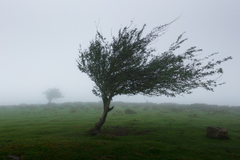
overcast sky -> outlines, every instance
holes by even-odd
[[[240,0],[130,0],[90,0],[88,1],[71,0],[0,0],[0,105],[8,105],[24,103],[28,104],[37,103],[47,103],[47,100],[42,93],[49,88],[59,88],[64,95],[64,98],[54,100],[55,103],[82,101],[100,101],[101,99],[92,94],[92,90],[94,83],[85,74],[80,72],[75,64],[78,57],[79,44],[84,50],[96,34],[96,25],[101,33],[110,40],[111,34],[116,35],[120,27],[128,26],[133,19],[136,27],[141,28],[143,24],[147,24],[145,34],[154,27],[168,23],[180,16],[182,16],[169,27],[167,33],[160,37],[154,45],[157,47],[157,53],[161,53],[167,50],[171,43],[175,41],[180,34],[186,31],[184,37],[188,39],[182,47],[184,49],[195,46],[203,50],[202,55],[208,55],[215,52],[220,52],[215,58],[220,59],[225,57],[232,56],[233,60],[227,62],[222,65],[224,73],[221,80],[225,85],[217,87],[214,92],[210,92],[203,89],[195,89],[191,95],[180,96],[173,98],[168,98],[164,96],[158,97],[145,97],[141,95],[133,96],[118,96],[113,98],[113,101],[138,102],[150,102],[161,103],[165,102],[191,104],[192,103],[202,103],[224,105],[240,105],[240,89],[239,85],[240,77],[240,65],[239,61],[240,57],[240,9]]]

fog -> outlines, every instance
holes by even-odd
[[[112,35],[116,35],[120,27],[128,26],[133,19],[135,27],[141,28],[143,24],[147,24],[145,33],[149,32],[154,27],[168,23],[180,16],[181,17],[168,28],[167,33],[162,36],[153,44],[157,49],[157,53],[161,53],[167,50],[171,44],[176,40],[179,35],[186,31],[184,37],[189,39],[181,46],[184,51],[189,47],[196,46],[203,50],[202,55],[208,55],[215,52],[220,52],[214,58],[221,59],[225,57],[232,56],[233,60],[225,62],[221,66],[224,72],[220,82],[226,82],[226,84],[215,88],[214,92],[207,91],[201,88],[193,90],[193,94],[169,98],[165,96],[155,97],[149,97],[140,95],[132,96],[115,96],[112,101],[137,102],[147,102],[162,103],[167,102],[184,104],[197,103],[202,103],[224,105],[240,105],[239,101],[240,89],[238,83],[240,79],[240,65],[239,61],[240,57],[240,12],[239,8],[240,4],[240,0],[233,0],[229,1],[223,0],[214,1],[204,0],[199,1],[181,0],[172,0],[166,1],[162,0],[154,1],[124,0],[118,1],[114,0],[102,1],[96,0],[86,1],[68,0],[70,1],[58,0],[50,0],[52,1],[40,0],[36,1],[28,0],[21,1],[15,0],[0,0],[0,105],[12,105],[24,103],[29,104],[47,103],[47,100],[43,92],[50,88],[58,87],[65,97],[61,98],[52,101],[57,103],[82,101],[84,102],[89,101],[96,102],[102,100],[91,92],[95,82],[91,81],[86,74],[82,73],[78,70],[76,60],[78,56],[79,45],[81,44],[83,49],[87,48],[90,42],[94,37],[96,33],[96,27],[109,41]]]

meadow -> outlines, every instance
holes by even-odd
[[[90,129],[100,118],[103,110],[102,103],[84,102],[41,105],[28,105],[24,104],[13,106],[0,106],[0,159],[6,160],[8,155],[13,155],[18,157],[22,160],[69,160],[90,159],[94,160],[107,159],[131,159],[135,160],[146,159],[161,159],[200,160],[204,159],[208,160],[221,159],[240,159],[240,107],[234,107],[200,104],[183,105],[167,103],[163,104],[145,103],[133,103],[113,102],[114,108],[108,115],[106,122],[101,129],[101,133],[95,136],[88,135],[86,131]],[[229,139],[212,139],[206,137],[206,130],[207,126],[216,126],[228,129]]]

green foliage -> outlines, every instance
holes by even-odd
[[[162,53],[156,53],[156,49],[150,47],[151,43],[153,42],[162,35],[172,22],[170,23],[153,28],[150,32],[144,36],[143,32],[146,26],[145,24],[140,30],[136,28],[132,28],[131,25],[120,29],[117,36],[112,36],[112,41],[108,42],[98,30],[95,38],[90,43],[89,47],[83,51],[80,45],[79,56],[77,60],[77,65],[80,71],[87,74],[94,83],[95,81],[95,85],[92,91],[97,96],[101,97],[103,101],[104,111],[102,116],[92,129],[88,131],[92,133],[99,133],[100,128],[105,122],[108,112],[112,110],[114,107],[109,108],[112,98],[117,95],[134,95],[139,94],[151,96],[160,96],[162,95],[174,97],[177,95],[190,94],[193,89],[201,87],[207,90],[213,91],[213,88],[224,83],[217,83],[217,79],[222,75],[223,73],[223,69],[218,67],[221,63],[233,58],[229,57],[216,61],[210,58],[217,54],[216,52],[200,59],[198,53],[203,50],[191,47],[184,52],[176,55],[176,50],[180,48],[180,45],[188,39],[183,39],[183,34],[180,35],[175,42],[170,45],[169,49]],[[172,109],[179,112],[182,110],[174,109]],[[219,77],[214,77],[215,75],[219,75]]]
[[[108,43],[101,33],[97,32],[95,39],[90,42],[90,46],[84,52],[80,46],[79,57],[77,61],[79,70],[87,74],[94,83],[93,93],[97,96],[110,99],[115,96],[124,94],[129,95],[141,94],[151,96],[157,96],[164,95],[173,97],[180,94],[191,93],[191,90],[200,87],[213,92],[213,88],[224,83],[217,83],[215,79],[211,79],[215,75],[219,75],[219,78],[223,73],[223,69],[216,67],[222,63],[232,58],[230,57],[215,61],[211,58],[218,53],[211,54],[203,58],[199,58],[198,53],[203,50],[191,47],[183,53],[179,54],[175,53],[182,43],[183,43],[188,39],[183,39],[183,34],[182,33],[166,52],[159,54],[156,53],[156,49],[148,46],[160,36],[161,36],[166,29],[171,23],[156,27],[143,37],[143,32],[146,26],[145,25],[139,30],[130,26],[120,29],[116,37],[112,36],[112,41]]]
[[[55,88],[51,88],[53,89],[49,89],[42,94],[46,94],[45,95],[48,100],[50,104],[53,99],[62,98],[63,96],[59,89]]]

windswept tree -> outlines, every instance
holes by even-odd
[[[46,94],[45,95],[48,100],[48,103],[51,103],[53,99],[62,98],[63,96],[59,89],[55,88],[51,88],[53,89],[49,89],[42,94]]]
[[[216,66],[232,58],[230,57],[215,61],[212,57],[218,53],[211,54],[202,58],[201,59],[198,53],[203,50],[191,47],[182,53],[175,53],[182,43],[188,39],[183,39],[183,34],[180,35],[175,42],[170,45],[169,49],[161,54],[157,54],[155,48],[149,47],[151,43],[155,41],[160,36],[165,32],[170,23],[153,28],[150,33],[143,36],[143,32],[146,26],[145,24],[141,29],[139,29],[129,26],[120,29],[117,36],[112,36],[112,41],[108,42],[98,30],[94,40],[90,41],[90,46],[85,50],[79,49],[79,57],[77,60],[78,67],[80,71],[86,73],[95,84],[93,89],[93,93],[101,98],[103,102],[103,112],[102,116],[89,132],[93,134],[97,134],[105,122],[107,115],[115,106],[110,107],[110,103],[113,97],[117,95],[133,95],[140,94],[150,96],[159,96],[163,95],[171,97],[175,97],[177,95],[190,94],[193,89],[201,87],[209,91],[213,91],[213,88],[224,83],[218,82],[218,78],[223,74],[223,69]]]

